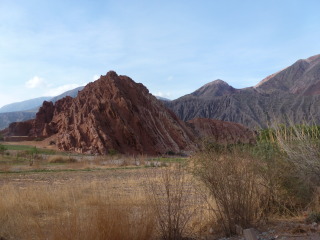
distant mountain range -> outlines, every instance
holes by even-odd
[[[187,121],[199,117],[217,119],[225,121],[237,122],[252,128],[268,127],[274,123],[288,123],[286,124],[313,123],[320,124],[320,54],[306,59],[299,60],[292,65],[282,70],[267,77],[255,86],[242,89],[236,89],[221,80],[216,80],[205,85],[194,92],[169,102],[165,102],[165,105],[176,113],[182,120]]]
[[[46,101],[50,101],[55,102],[67,96],[74,97],[76,97],[79,91],[81,91],[84,87],[82,86],[66,92],[54,97],[44,97],[36,98],[20,102],[12,103],[4,106],[0,108],[0,129],[3,129],[9,126],[10,123],[15,122],[24,121],[35,118],[35,116],[43,102]]]
[[[188,121],[197,118],[207,118],[240,123],[251,128],[264,128],[270,126],[274,123],[288,123],[286,124],[313,123],[320,124],[320,54],[309,58],[299,60],[290,66],[265,78],[256,85],[251,87],[240,89],[236,89],[224,81],[219,79],[206,84],[195,91],[191,93],[172,101],[168,99],[157,97],[167,107],[176,113],[178,117],[184,121]],[[66,96],[75,97],[82,87],[69,91],[52,99],[42,98],[33,99],[26,101],[7,105],[1,108],[0,112],[6,111],[6,113],[0,113],[0,129],[7,127],[10,122],[27,120],[35,117],[37,111],[43,100],[49,100],[54,102]]]
[[[73,97],[77,96],[78,91],[81,91],[84,87],[82,86],[65,92],[57,96],[53,97],[41,97],[13,103],[6,105],[0,108],[0,113],[16,112],[21,111],[33,112],[37,112],[40,107],[44,101],[50,101],[55,102],[60,99],[66,96],[70,96]]]
[[[24,101],[12,103],[4,106],[0,108],[0,113],[15,112],[21,111],[25,111],[29,110],[32,112],[34,112],[36,107],[40,107],[42,105],[43,101],[47,101],[51,99],[53,97],[38,97],[40,98],[36,98]]]

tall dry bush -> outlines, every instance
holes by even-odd
[[[306,207],[311,203],[317,193],[317,190],[320,186],[320,127],[315,125],[292,125],[290,126],[276,125],[272,131],[273,137],[277,145],[284,156],[287,164],[291,166],[291,172],[295,175],[286,183],[289,190],[299,198],[300,198],[302,203],[301,206]]]
[[[240,148],[234,147],[229,148],[213,144],[207,145],[192,158],[193,172],[196,177],[202,182],[215,202],[215,206],[213,206],[213,212],[217,222],[227,236],[229,236],[237,233],[236,229],[237,225],[246,228],[253,226],[267,213],[266,208],[270,199],[268,188],[266,188],[264,180],[261,176],[259,163],[252,155]]]
[[[288,127],[284,126],[276,126],[273,133],[276,141],[278,145],[283,152],[287,154],[288,160],[298,168],[301,172],[301,173],[305,174],[312,179],[319,181],[320,177],[320,156],[319,152],[320,144],[320,128],[317,126],[293,125]]]
[[[150,169],[147,176],[148,181],[146,187],[151,205],[154,210],[157,225],[158,233],[161,239],[170,240],[177,240],[184,239],[184,237],[192,235],[191,221],[195,218],[195,214],[199,205],[195,204],[197,200],[194,191],[193,185],[184,168],[180,163],[169,167],[165,167],[157,169]]]
[[[320,146],[320,130],[319,126],[295,125],[288,126],[284,125],[280,125],[275,123],[272,128],[261,130],[256,145],[253,149],[253,154],[260,160],[264,162],[266,167],[263,169],[262,173],[272,194],[272,202],[273,207],[272,212],[283,215],[293,215],[300,214],[302,210],[307,210],[315,197],[316,190],[319,184],[320,162],[318,150]]]

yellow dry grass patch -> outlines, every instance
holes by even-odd
[[[146,203],[146,200],[139,190],[136,194],[132,192],[123,195],[119,194],[119,183],[112,182],[108,183],[95,180],[88,182],[83,181],[83,179],[75,179],[63,185],[58,183],[53,184],[43,183],[28,184],[25,186],[18,186],[12,183],[3,185],[0,189],[0,230],[0,236],[7,238],[20,239],[150,239],[154,231],[154,221],[152,217],[152,212]],[[113,186],[118,190],[112,192]]]

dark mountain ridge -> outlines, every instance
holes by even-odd
[[[182,120],[187,121],[196,118],[209,118],[240,123],[252,128],[268,127],[274,123],[292,123],[296,124],[303,123],[320,123],[320,54],[307,59],[299,60],[292,65],[278,72],[267,77],[255,86],[242,89],[235,89],[231,87],[222,94],[215,94],[217,88],[215,84],[205,85],[198,90],[196,94],[191,93],[173,101],[164,104],[176,113]],[[204,89],[206,91],[198,91]]]

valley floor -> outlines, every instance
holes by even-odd
[[[154,158],[145,156],[135,157],[117,155],[100,157],[96,156],[72,155],[68,153],[55,152],[51,149],[35,148],[33,144],[18,145],[4,144],[7,148],[6,153],[0,157],[0,208],[0,238],[5,239],[136,239],[159,239],[159,234],[155,217],[155,206],[150,203],[154,199],[158,199],[161,205],[165,194],[152,187],[162,185],[163,176],[178,163],[186,163],[187,159],[178,157]],[[189,194],[186,199],[188,208],[192,209],[191,220],[187,225],[185,233],[191,239],[222,239],[224,235],[209,221],[212,216],[197,184],[188,172],[184,184]],[[305,223],[304,216],[287,219],[270,219],[269,223],[257,225],[259,239],[313,240],[320,239],[320,226],[315,223]],[[228,239],[244,239],[243,235]],[[169,175],[169,178],[174,180],[175,175]]]

